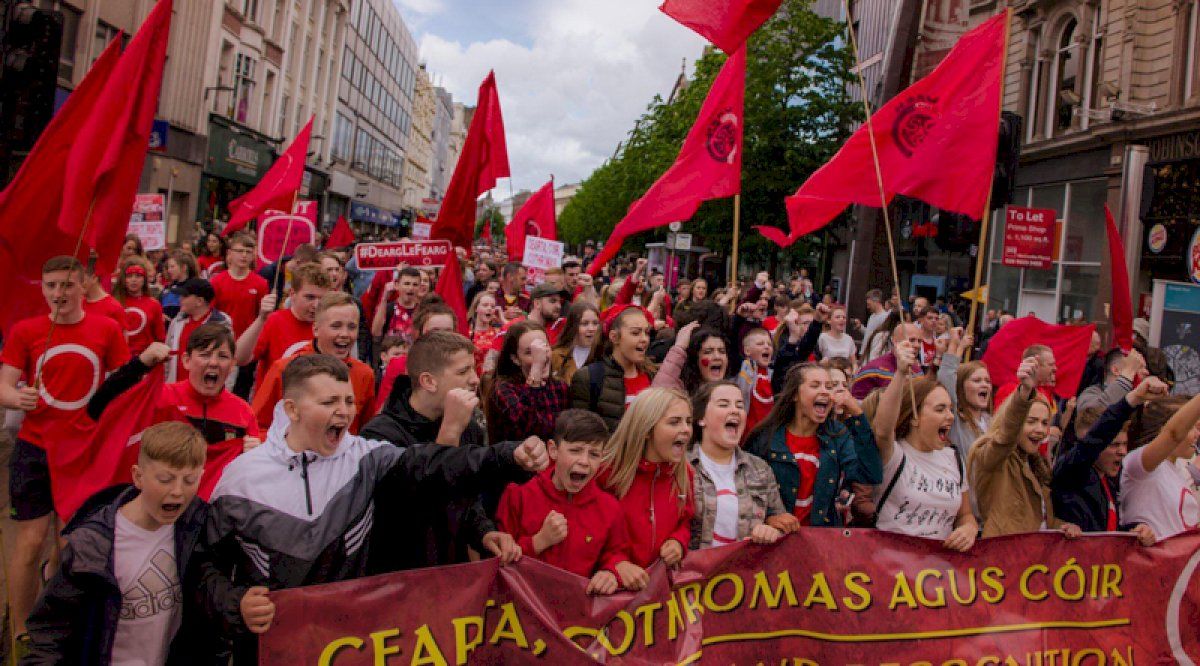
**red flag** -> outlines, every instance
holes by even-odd
[[[710,41],[728,54],[733,54],[742,46],[750,35],[775,14],[783,0],[666,0],[659,9],[666,14]]]
[[[465,301],[465,292],[462,281],[461,270],[457,257],[457,252],[450,252],[434,290],[454,312],[457,320],[457,329],[459,333],[469,336],[470,327],[467,318],[467,305]]]
[[[344,216],[339,216],[331,233],[325,244],[326,249],[333,249],[347,247],[353,245],[357,239],[352,229]]]
[[[492,221],[489,217],[482,226],[480,234],[480,238],[486,241],[489,246],[493,245],[492,230]]]
[[[477,104],[460,157],[447,189],[436,220],[431,227],[431,239],[449,239],[454,246],[470,248],[474,237],[477,199],[483,193],[495,187],[497,180],[510,175],[504,127],[494,73],[490,72],[479,88]]]
[[[554,183],[552,179],[531,196],[508,224],[505,229],[507,252],[509,261],[518,263],[522,261],[526,236],[533,236],[557,241]]]
[[[285,151],[279,157],[253,189],[229,204],[230,220],[221,234],[228,237],[267,210],[293,211],[296,198],[301,187],[315,115],[308,122]]]
[[[869,129],[873,131],[887,202],[897,194],[914,197],[941,209],[980,218],[990,189],[998,142],[1001,82],[1009,16],[1004,12],[963,36],[939,66],[932,72],[884,105],[853,135],[831,161],[814,173],[786,202],[791,233],[769,226],[756,227],[764,236],[785,248],[802,236],[822,228],[850,204],[881,206],[880,192],[876,179]]]
[[[1112,299],[1111,316],[1115,342],[1127,354],[1133,347],[1133,311],[1131,299],[1131,291],[1123,243],[1110,210],[1106,203],[1105,210],[1107,235],[1110,258]]]
[[[6,267],[0,274],[0,328],[6,336],[11,325],[24,318],[49,311],[40,289],[42,264],[50,257],[75,253],[78,237],[63,233],[57,226],[67,158],[81,128],[119,61],[122,40],[119,35],[106,48],[42,133],[10,184],[0,195],[0,266]],[[79,257],[86,258],[88,248],[82,248]]]
[[[106,275],[115,270],[144,166],[154,118],[158,105],[174,0],[161,0],[154,7],[122,55],[100,95],[95,101],[74,142],[67,157],[58,227],[64,233],[76,238],[84,233],[84,243],[98,253],[97,274]]]
[[[729,57],[716,78],[675,162],[651,187],[644,196],[633,203],[624,219],[617,224],[608,241],[587,270],[594,277],[618,252],[625,238],[633,234],[690,218],[704,201],[732,196],[740,192],[746,52],[741,49]]]
[[[988,367],[993,385],[998,387],[1016,380],[1016,371],[1020,364],[1022,354],[1026,348],[1034,344],[1045,344],[1053,350],[1057,367],[1055,394],[1065,399],[1075,396],[1085,367],[1092,334],[1095,329],[1095,325],[1081,326],[1048,324],[1031,315],[1006,323],[990,340],[982,360]]]

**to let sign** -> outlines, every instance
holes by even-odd
[[[393,269],[403,265],[416,267],[439,268],[445,265],[450,254],[453,250],[450,242],[446,240],[424,241],[405,241],[381,243],[366,243],[357,245],[355,251],[358,267],[363,270]]]
[[[1006,211],[1006,220],[1002,258],[1002,265],[1013,267],[1039,269],[1049,269],[1053,266],[1056,229],[1056,214],[1055,210],[1007,206]]]

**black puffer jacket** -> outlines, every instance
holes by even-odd
[[[88,499],[64,529],[63,536],[66,541],[60,568],[44,589],[27,623],[31,644],[30,653],[21,661],[21,665],[61,664],[106,666],[111,663],[111,654],[122,603],[122,598],[113,565],[116,516],[119,508],[136,497],[140,491],[128,484],[105,489]],[[193,604],[184,602],[179,628],[170,645],[166,664],[218,664],[212,641],[200,638],[207,635],[205,620]],[[181,583],[181,596],[186,600],[188,591],[196,586],[195,576],[187,570],[199,536],[203,528],[208,506],[196,497],[176,522],[174,532],[176,564]]]
[[[610,355],[597,362],[586,366],[578,371],[573,377],[570,389],[571,408],[584,409],[598,414],[603,418],[611,431],[615,429],[625,412],[625,401],[626,397],[624,371]],[[649,377],[653,379],[653,371]]]
[[[470,501],[456,501],[444,506],[431,506],[426,498],[415,496],[411,489],[386,482],[376,489],[375,502],[378,510],[372,533],[367,569],[369,574],[374,574],[468,561],[467,548],[483,553],[482,536],[497,529],[490,517],[502,491],[510,482],[523,483],[527,478],[510,477],[496,480],[480,497]],[[411,447],[419,444],[436,442],[442,419],[431,420],[412,409],[409,401],[413,390],[408,376],[398,376],[384,410],[364,427],[360,435],[365,438],[386,441],[401,447]],[[486,447],[486,432],[473,420],[461,436],[459,448]]]

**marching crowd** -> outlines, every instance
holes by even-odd
[[[804,527],[860,526],[931,539],[965,553],[981,538],[1050,529],[1072,539],[1086,532],[1130,532],[1132,549],[1200,527],[1195,449],[1200,433],[1200,398],[1171,395],[1171,373],[1140,330],[1133,351],[1106,350],[1096,335],[1078,396],[1065,401],[1057,394],[1054,350],[1036,343],[1025,349],[1014,381],[996,386],[977,353],[1012,316],[988,311],[978,331],[965,330],[956,304],[868,292],[865,326],[803,273],[774,279],[767,273],[719,289],[700,278],[671,287],[639,257],[614,261],[595,279],[585,271],[595,251],[591,243],[533,286],[525,268],[481,248],[463,262],[465,322],[431,270],[358,271],[348,252],[301,246],[290,258],[255,270],[255,238],[240,233],[150,258],[131,236],[114,276],[65,256],[45,263],[41,286],[50,312],[14,325],[0,353],[0,406],[23,414],[11,460],[10,499],[18,537],[7,560],[12,628],[25,664],[256,663],[257,636],[272,629],[274,590],[488,557],[507,563],[529,556],[585,577],[591,595],[642,589],[656,560],[675,567],[689,551],[745,541],[769,545]],[[44,442],[51,425],[88,435],[119,398],[162,364],[166,379],[153,404],[156,424],[143,431],[130,485],[101,490],[58,527]],[[240,441],[233,459],[213,470],[213,449]],[[84,400],[64,401],[62,388],[90,384]],[[62,546],[55,562],[42,561],[55,537]],[[64,344],[76,351],[48,363]]]

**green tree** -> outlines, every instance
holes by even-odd
[[[774,264],[781,258],[777,247],[752,230],[755,225],[788,226],[784,200],[815,170],[829,160],[844,140],[852,123],[862,117],[846,91],[854,59],[844,40],[845,24],[821,17],[810,11],[811,0],[786,0],[778,13],[748,41],[741,213],[741,263]],[[604,240],[628,209],[673,162],[727,56],[710,47],[695,64],[695,73],[687,86],[669,102],[656,95],[615,154],[589,176],[560,217],[559,228],[564,239],[574,243],[589,238]],[[722,249],[731,248],[733,199],[710,201],[702,206],[685,228],[697,236],[696,243]],[[820,236],[802,239],[787,251],[790,258],[805,258],[824,244]],[[625,243],[630,250],[665,237],[666,228],[638,235]]]

